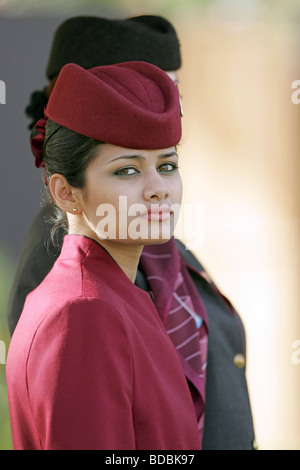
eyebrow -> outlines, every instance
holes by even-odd
[[[118,157],[108,162],[108,164],[112,163],[118,160],[127,159],[132,159],[145,160],[145,157],[141,155],[126,155],[124,156]],[[177,152],[174,151],[167,154],[163,154],[158,156],[159,159],[169,158],[173,156],[178,156]]]

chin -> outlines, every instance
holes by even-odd
[[[98,233],[97,235],[99,239],[104,239],[110,242],[114,242],[119,243],[130,245],[148,245],[163,244],[167,242],[172,238],[175,228],[173,223],[167,222],[163,223],[159,222],[154,222],[150,223],[145,221],[142,225],[136,224],[127,227],[127,232],[126,236],[120,238],[120,234],[118,230],[112,234],[102,234],[105,236],[102,236]]]
[[[157,238],[153,239],[149,239],[141,240],[141,244],[143,244],[145,246],[150,245],[154,245],[163,244],[168,242],[172,236],[171,234],[171,237],[162,237],[158,239]]]
[[[146,246],[159,245],[167,243],[172,237],[167,237],[169,238],[150,239],[149,238],[145,239],[132,240],[128,240],[126,241],[129,246],[129,244],[131,245]]]

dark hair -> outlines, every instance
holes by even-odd
[[[99,148],[103,143],[93,139],[89,138],[62,126],[53,121],[48,119],[46,126],[46,131],[44,149],[44,161],[48,182],[53,174],[58,173],[64,176],[69,184],[75,188],[84,189],[86,181],[86,170],[98,154]],[[52,224],[51,235],[52,244],[57,244],[55,241],[55,236],[58,230],[62,229],[66,234],[68,227],[67,218],[65,212],[58,207],[54,200],[47,185],[46,194],[47,192],[47,201],[54,209],[54,216],[48,221]]]

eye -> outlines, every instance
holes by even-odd
[[[159,173],[160,172],[165,173],[169,173],[173,172],[178,169],[178,166],[176,164],[172,163],[166,163],[162,165],[158,168]]]
[[[139,172],[136,168],[132,167],[127,167],[118,170],[114,172],[115,175],[120,176],[132,176],[139,173]]]

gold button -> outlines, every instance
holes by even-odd
[[[259,448],[258,444],[256,440],[253,440],[252,445],[253,450],[259,450]]]
[[[239,353],[234,356],[234,361],[233,359],[234,364],[237,368],[241,369],[245,367],[245,357],[244,355]]]

